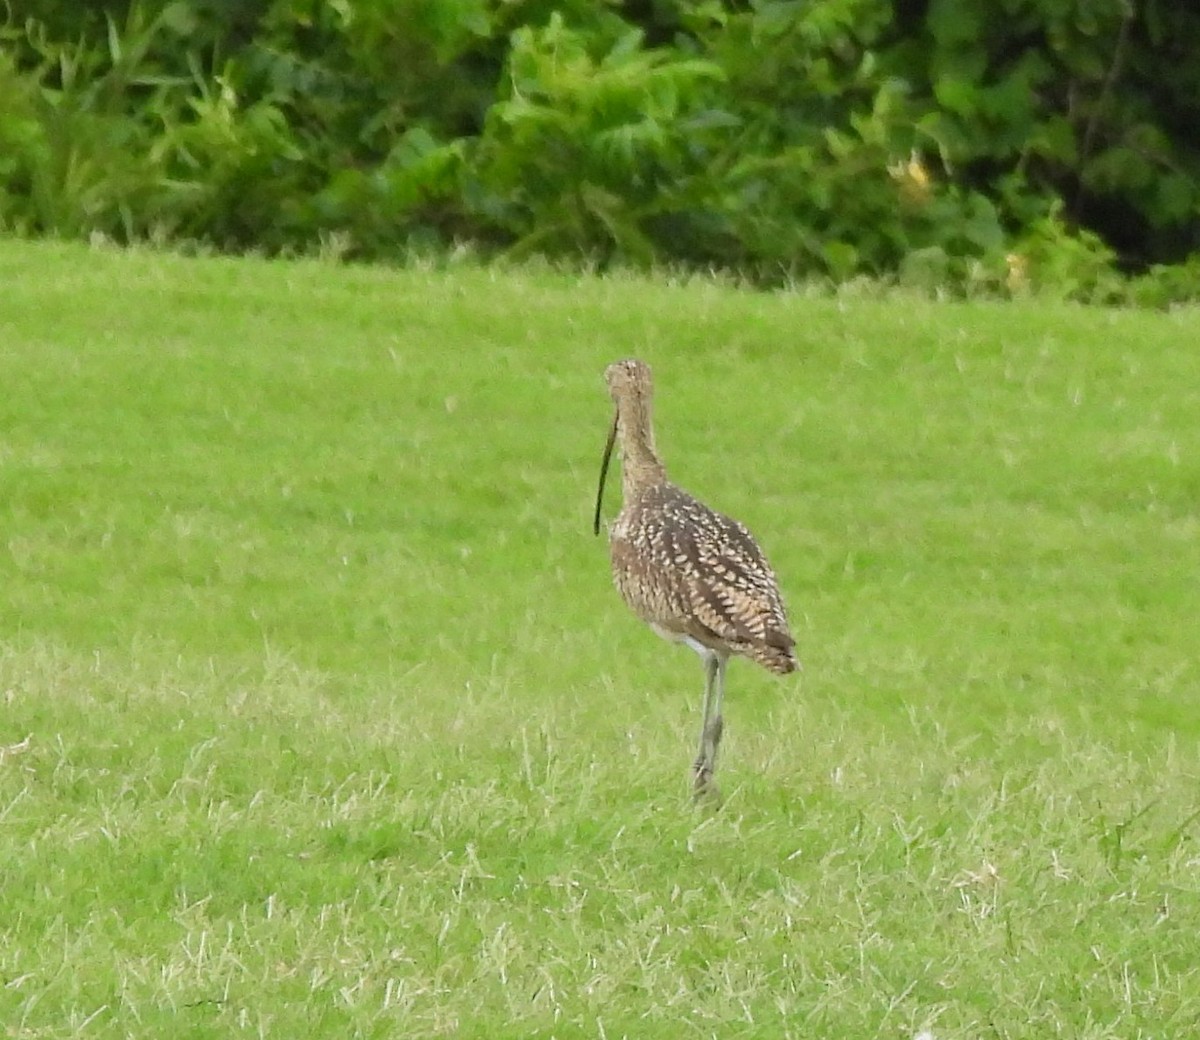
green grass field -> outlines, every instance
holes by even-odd
[[[1200,1029],[1200,519],[1200,313],[1114,312],[1035,302],[941,304],[902,296],[755,294],[712,283],[477,270],[402,271],[121,253],[0,242],[0,1037],[401,1037],[1176,1038]],[[600,376],[607,362],[631,354],[655,366],[659,447],[676,482],[752,527],[780,574],[806,670],[783,681],[740,661],[730,666],[719,812],[688,798],[703,675],[693,654],[656,639],[618,601],[590,515],[610,408]]]

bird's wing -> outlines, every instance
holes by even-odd
[[[687,584],[689,605],[693,616],[720,639],[733,644],[763,644],[788,650],[795,644],[788,632],[786,616],[773,571],[757,543],[743,525],[720,514],[712,513],[706,520],[707,537],[697,538],[689,550],[697,562],[690,570]]]
[[[788,658],[794,645],[773,572],[753,537],[743,525],[710,509],[672,484],[652,490],[653,498],[634,511],[631,523],[614,527],[611,543],[615,582],[628,605],[647,622],[719,650],[747,654],[758,659]]]

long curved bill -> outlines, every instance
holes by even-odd
[[[602,500],[608,468],[617,433],[619,413],[615,411],[606,444],[602,460],[597,495],[593,527],[595,536],[600,534]]]

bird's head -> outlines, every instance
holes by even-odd
[[[652,377],[650,367],[645,363],[637,359],[628,359],[612,363],[605,369],[605,380],[611,395],[619,411],[622,402],[628,400],[632,397],[649,395],[652,391]]]
[[[615,406],[614,413],[603,456],[594,517],[594,534],[599,535],[602,500],[608,468],[624,410],[637,408],[647,414],[648,403],[652,392],[652,381],[651,370],[647,364],[637,359],[628,359],[612,363],[605,369],[605,381]]]

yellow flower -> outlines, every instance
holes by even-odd
[[[899,186],[901,198],[910,204],[919,205],[927,202],[932,192],[932,180],[919,154],[914,150],[908,159],[899,161],[888,166],[888,173]]]
[[[1006,254],[1005,261],[1007,269],[1006,284],[1010,292],[1018,292],[1027,289],[1029,285],[1028,271],[1029,267],[1027,256],[1014,252]]]

